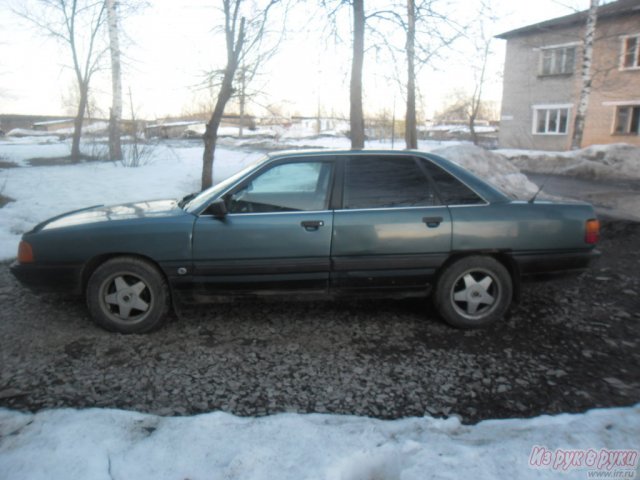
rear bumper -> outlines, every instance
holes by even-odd
[[[591,264],[601,256],[600,251],[594,249],[585,251],[573,251],[534,253],[522,253],[514,255],[513,258],[517,264],[522,276],[537,275],[558,275],[580,273],[588,269]]]
[[[21,264],[16,261],[10,265],[10,271],[23,285],[32,290],[38,292],[62,292],[80,294],[82,289],[81,281],[82,265],[53,265]]]

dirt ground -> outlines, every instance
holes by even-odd
[[[640,402],[640,223],[612,220],[603,222],[600,262],[580,277],[525,285],[521,301],[501,323],[482,331],[459,331],[442,323],[427,300],[294,302],[266,301],[214,305],[192,309],[151,335],[126,336],[105,332],[92,324],[82,301],[75,298],[34,294],[21,287],[10,275],[7,262],[0,267],[0,407],[32,411],[55,407],[112,407],[168,415],[180,415],[220,410],[240,415],[264,415],[279,412],[325,412],[395,418],[428,414],[438,416],[457,414],[470,423],[489,418],[528,417],[545,413],[580,412],[591,408],[630,405]]]

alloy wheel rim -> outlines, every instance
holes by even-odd
[[[455,281],[451,290],[451,302],[456,312],[465,318],[472,320],[478,320],[482,319],[494,311],[499,302],[501,293],[499,284],[494,275],[486,269],[471,269],[459,275]]]
[[[109,277],[102,285],[100,293],[100,299],[103,309],[107,315],[117,322],[134,323],[144,320],[149,314],[153,306],[154,300],[151,290],[145,281],[139,276],[131,272],[120,272]]]

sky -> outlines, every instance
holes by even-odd
[[[138,117],[152,119],[198,111],[210,101],[210,92],[203,87],[204,73],[224,65],[224,39],[214,31],[220,17],[214,0],[150,0],[148,7],[123,21],[125,61],[123,79],[126,102],[124,116],[129,117],[132,106]],[[284,20],[278,11],[273,17],[274,28],[286,21],[292,30],[254,85],[263,92],[249,108],[252,113],[263,114],[266,107],[284,114],[316,115],[319,104],[324,115],[348,115],[348,89],[351,52],[348,28],[350,20],[348,8],[338,14],[342,33],[340,42],[319,30],[326,14],[311,2],[298,3]],[[70,68],[68,50],[16,15],[12,9],[30,6],[30,12],[37,12],[35,0],[0,0],[0,113],[67,115],[73,112],[74,78]],[[436,68],[424,69],[418,79],[421,108],[428,116],[441,107],[455,90],[473,89],[469,65],[470,47],[461,44]],[[587,0],[491,0],[497,20],[487,25],[487,31],[492,35],[550,18],[573,13],[572,8],[587,8]],[[364,70],[365,112],[370,115],[394,111],[400,117],[403,113],[403,94],[391,77],[402,74],[403,65],[394,65],[370,49],[366,56]],[[494,39],[485,98],[498,102],[501,97],[501,73],[504,54],[504,40]],[[109,73],[106,68],[94,78],[91,91],[99,114],[108,115],[111,88]],[[471,14],[480,1],[443,0],[456,15]],[[365,1],[367,11],[379,8],[386,0]]]

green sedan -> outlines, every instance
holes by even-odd
[[[61,290],[84,295],[92,318],[103,328],[124,333],[148,332],[160,326],[174,305],[214,301],[222,297],[279,294],[290,296],[369,296],[402,297],[431,295],[442,318],[454,327],[469,328],[485,326],[503,317],[526,276],[582,272],[595,257],[600,225],[590,204],[515,201],[460,166],[436,155],[413,151],[316,151],[279,153],[267,157],[206,191],[177,200],[148,201],[114,206],[93,206],[48,219],[23,235],[11,272],[23,283],[34,290]]]

